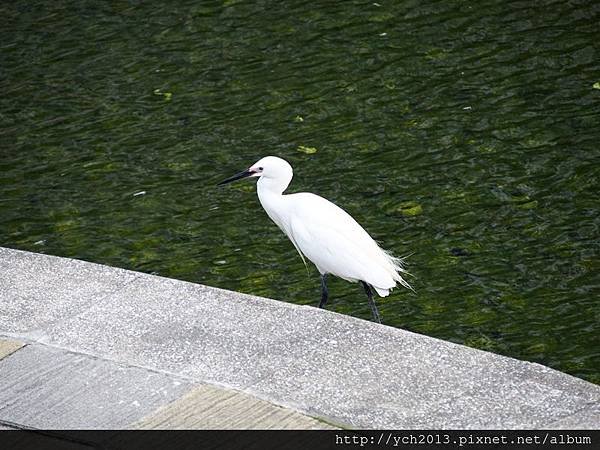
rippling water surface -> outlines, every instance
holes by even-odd
[[[400,290],[378,302],[385,324],[536,362],[600,383],[599,237],[600,91],[600,4],[596,1],[421,1],[182,1],[171,3],[72,1],[3,3],[0,12],[0,245],[108,264],[304,304],[318,302],[319,276],[312,265],[308,275],[293,247],[260,208],[252,181],[217,189],[214,184],[268,154],[283,156],[296,168],[290,192],[315,191],[345,208],[384,246],[399,255],[408,254],[416,294]],[[332,279],[330,309],[370,320],[370,310],[359,285]]]

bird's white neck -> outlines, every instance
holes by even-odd
[[[261,177],[257,183],[257,193],[262,206],[269,216],[281,229],[285,231],[286,225],[284,218],[281,214],[284,208],[285,198],[283,192],[287,187],[291,180],[291,176],[289,179]]]
[[[289,177],[281,177],[273,178],[264,176],[260,177],[257,183],[257,189],[260,196],[261,193],[269,195],[268,194],[282,195],[285,190],[289,185],[292,178],[291,173]]]

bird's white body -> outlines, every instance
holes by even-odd
[[[400,274],[405,273],[401,259],[393,257],[383,250],[359,224],[345,211],[331,202],[317,195],[309,193],[283,194],[293,176],[292,168],[285,160],[270,156],[260,160],[249,169],[260,176],[257,185],[258,196],[261,204],[269,216],[290,239],[300,254],[304,256],[314,263],[321,274],[331,274],[352,282],[363,281],[373,286],[380,296],[386,296],[398,283],[410,289],[409,285]]]

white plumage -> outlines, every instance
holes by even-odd
[[[361,226],[345,211],[331,202],[317,195],[310,193],[283,194],[293,177],[292,167],[283,159],[271,155],[259,160],[247,170],[219,183],[223,184],[245,177],[258,177],[257,192],[261,204],[269,216],[290,239],[304,260],[304,256],[313,262],[322,276],[323,295],[320,306],[324,306],[327,299],[326,275],[331,274],[352,282],[362,281],[367,293],[375,319],[380,320],[369,287],[373,287],[380,296],[385,297],[398,284],[410,289],[410,285],[401,275],[406,273],[401,259],[393,256],[381,248]]]

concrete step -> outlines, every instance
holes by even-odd
[[[199,383],[173,375],[136,367],[39,344],[26,344],[16,341],[0,340],[0,427],[7,429],[42,429],[46,430],[77,429],[333,429],[329,425],[289,409],[282,408],[245,393]]]

